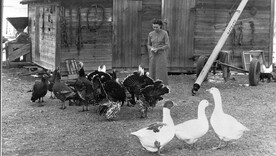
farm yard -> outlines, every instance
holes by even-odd
[[[43,106],[39,108],[38,103],[30,102],[31,93],[26,92],[32,88],[35,78],[28,76],[20,76],[20,73],[25,72],[22,68],[2,69],[2,115],[2,156],[27,155],[31,156],[38,155],[50,155],[52,156],[69,155],[122,156],[145,156],[158,155],[155,153],[151,153],[143,149],[137,137],[130,135],[130,133],[145,127],[154,122],[162,120],[162,106],[165,100],[170,100],[174,101],[175,105],[171,110],[171,115],[175,124],[177,124],[196,117],[198,104],[202,99],[206,99],[212,104],[205,110],[209,120],[214,107],[214,102],[212,96],[205,90],[215,86],[221,91],[224,112],[233,116],[244,125],[250,129],[238,140],[219,150],[213,150],[212,147],[217,146],[219,142],[212,128],[196,143],[196,149],[191,150],[189,145],[178,140],[176,137],[160,151],[167,156],[193,155],[212,156],[230,155],[245,156],[276,155],[276,88],[276,82],[262,82],[257,86],[251,86],[247,87],[248,81],[248,75],[233,75],[236,81],[221,82],[216,79],[203,83],[200,89],[195,96],[191,96],[191,90],[195,80],[195,75],[170,75],[169,80],[170,94],[165,95],[164,100],[159,102],[155,108],[148,113],[148,118],[144,119],[139,119],[139,112],[137,107],[128,107],[124,105],[115,120],[111,121],[106,120],[104,116],[97,115],[97,106],[90,106],[90,110],[86,112],[79,112],[82,108],[79,106],[69,106],[64,110],[59,109],[61,102],[57,99],[49,99],[50,93],[45,96]],[[121,80],[128,74],[119,74],[118,76]]]

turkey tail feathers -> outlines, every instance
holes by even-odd
[[[127,87],[130,86],[134,86],[140,83],[141,79],[140,81],[140,77],[137,72],[136,72],[132,74],[127,76],[124,80],[123,83],[123,85]]]
[[[170,89],[166,86],[163,84],[162,85],[162,81],[157,81],[153,84],[155,85],[151,85],[147,86],[141,90],[141,94],[146,95],[157,97],[158,97],[158,99],[162,97],[159,97],[170,92]]]

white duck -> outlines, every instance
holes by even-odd
[[[194,147],[194,143],[201,137],[207,133],[209,129],[209,123],[207,117],[205,113],[205,109],[208,105],[209,107],[209,102],[207,100],[203,100],[199,103],[198,110],[198,118],[196,119],[189,120],[175,126],[175,133],[177,138],[184,141],[189,144],[192,144],[192,148]]]
[[[136,136],[139,138],[140,142],[145,149],[151,152],[158,152],[159,156],[161,148],[172,140],[175,134],[174,122],[173,121],[170,114],[170,109],[173,105],[173,102],[171,101],[167,101],[164,103],[163,110],[163,121],[152,124],[147,127],[131,133],[131,134]]]
[[[210,89],[206,91],[210,92],[213,95],[215,106],[214,110],[211,116],[210,121],[211,125],[216,133],[220,140],[218,147],[213,148],[216,149],[220,149],[221,147],[222,141],[226,141],[226,142],[239,139],[243,134],[244,131],[249,131],[249,129],[244,126],[233,117],[223,112],[222,105],[222,101],[221,97],[220,92],[217,88],[213,87]]]

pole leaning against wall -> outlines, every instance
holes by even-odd
[[[195,94],[199,89],[201,84],[204,80],[206,75],[207,75],[210,68],[217,57],[219,53],[227,39],[236,23],[243,10],[246,5],[248,1],[249,0],[242,0],[234,14],[231,19],[222,35],[214,49],[205,65],[202,70],[193,86],[192,93],[192,95],[196,95]]]

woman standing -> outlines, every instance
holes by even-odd
[[[152,24],[154,31],[150,32],[148,36],[148,41],[147,45],[149,54],[149,69],[150,77],[154,79],[155,80],[159,79],[162,80],[165,85],[168,85],[168,77],[167,60],[167,56],[168,56],[167,52],[170,46],[169,39],[167,31],[161,29],[163,24],[161,20],[157,20],[155,19]]]

